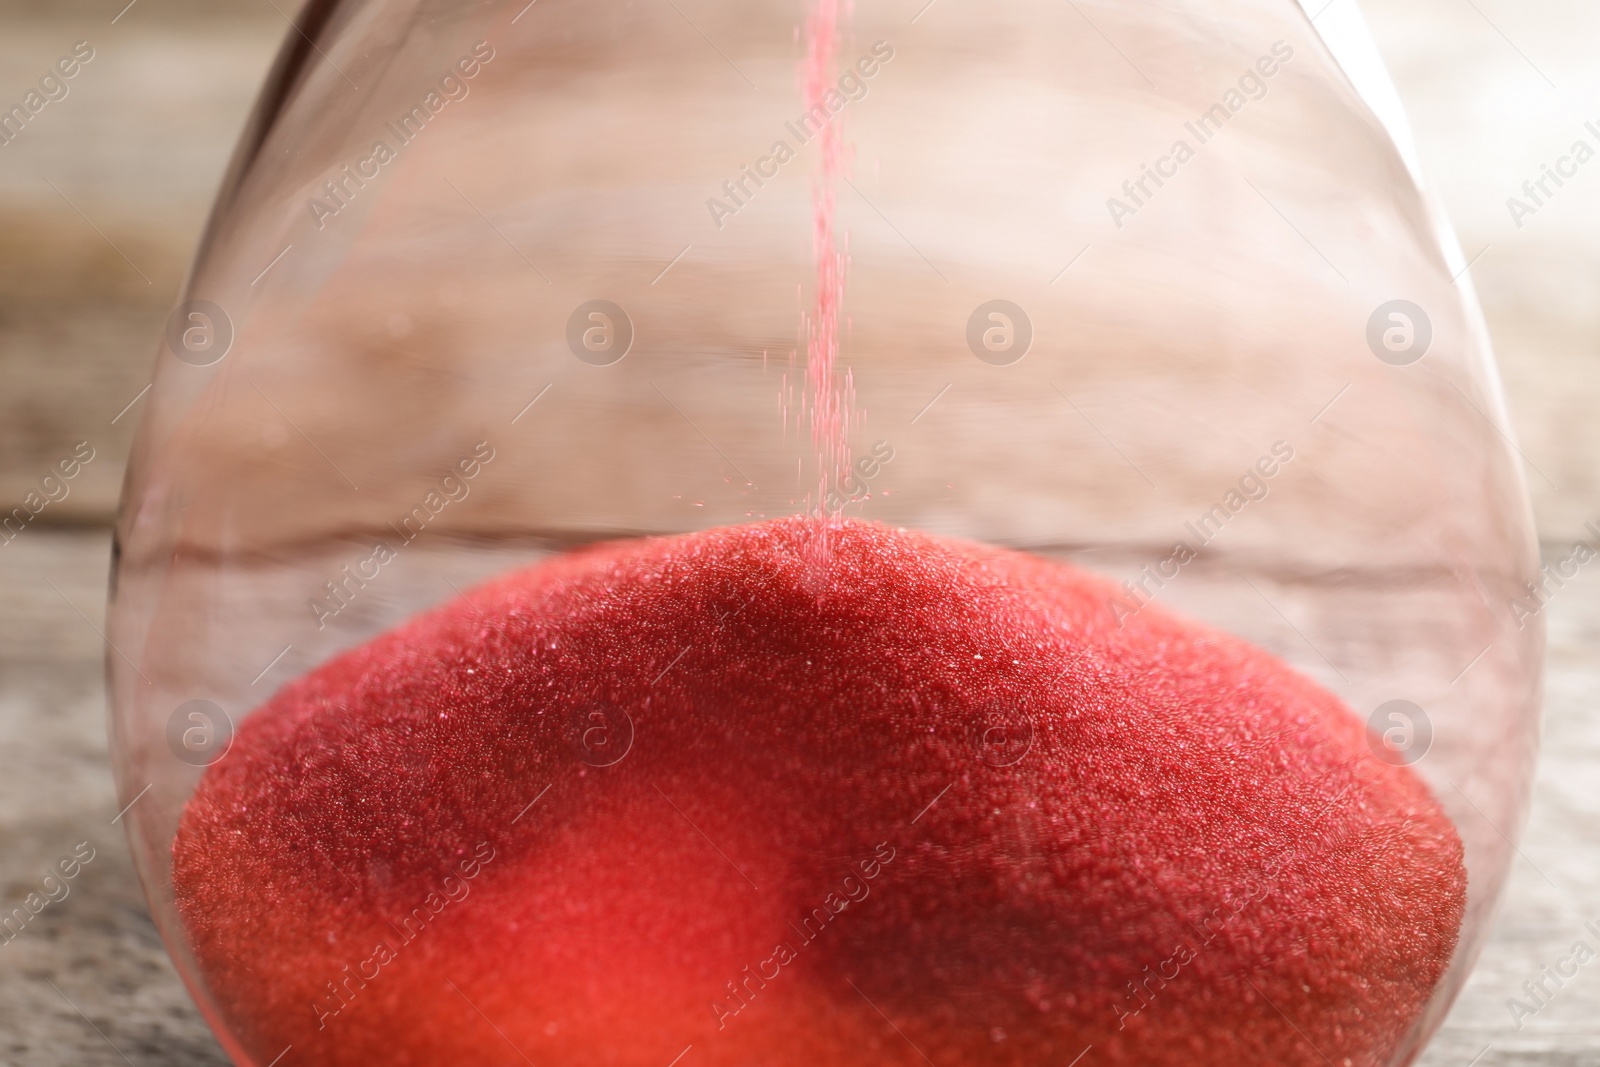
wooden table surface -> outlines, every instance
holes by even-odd
[[[103,452],[65,507],[0,551],[0,898],[9,910],[82,841],[95,850],[66,898],[47,907],[16,940],[0,946],[0,1067],[226,1064],[179,982],[150,922],[123,841],[107,760],[101,638],[110,519],[132,420],[111,421],[147,380],[150,356],[237,127],[284,28],[277,14],[252,0],[144,0],[113,26],[103,4],[71,0],[40,6],[0,0],[0,87],[9,101],[77,38],[93,39],[99,55],[68,98],[0,156],[0,492],[11,501],[76,440],[91,438]],[[1593,296],[1600,269],[1600,171],[1583,177],[1521,228],[1507,217],[1504,200],[1577,136],[1600,81],[1593,45],[1600,28],[1600,7],[1589,0],[1554,0],[1519,8],[1504,0],[1372,0],[1364,5],[1415,124],[1423,163],[1456,222],[1495,338],[1549,556],[1563,554],[1586,520],[1600,513],[1599,316]],[[1443,1029],[1420,1061],[1428,1067],[1600,1064],[1600,961],[1583,968],[1537,1015],[1516,1025],[1506,1001],[1583,938],[1585,921],[1600,920],[1600,772],[1600,568],[1589,568],[1550,604],[1545,747],[1522,849],[1487,950]]]
[[[0,880],[10,908],[48,868],[87,840],[95,853],[62,902],[48,906],[17,939],[0,947],[0,1067],[220,1065],[227,1062],[184,992],[148,917],[120,828],[111,824],[118,809],[108,766],[100,638],[109,541],[102,532],[28,534],[0,552],[0,582],[9,603],[0,620]],[[1484,1067],[1533,1064],[1565,1067],[1600,1063],[1600,961],[1582,969],[1538,1015],[1516,1026],[1505,1002],[1580,939],[1597,942],[1582,926],[1600,917],[1600,725],[1592,711],[1600,692],[1600,571],[1590,569],[1550,603],[1546,738],[1530,822],[1488,948],[1443,1029],[1420,1062],[1434,1067]]]

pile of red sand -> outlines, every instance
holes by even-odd
[[[243,723],[229,756],[209,769],[183,815],[172,853],[178,910],[216,1009],[259,1065],[292,1046],[279,1065],[497,1065],[665,1067],[689,1046],[678,1067],[1036,1064],[1095,1066],[1381,1065],[1407,1042],[1454,949],[1466,892],[1460,841],[1414,772],[1370,758],[1361,724],[1333,697],[1260,650],[1152,607],[1116,628],[1110,583],[1038,558],[853,521],[832,528],[827,566],[806,546],[817,521],[793,519],[588,549],[504,577],[341,656],[287,687]]]

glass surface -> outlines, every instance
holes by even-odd
[[[1407,1063],[1417,1055],[1474,962],[1514,853],[1535,755],[1542,641],[1536,539],[1486,337],[1451,238],[1392,142],[1297,6],[1284,0],[859,4],[698,0],[616,3],[312,2],[263,92],[166,335],[123,498],[111,608],[114,752],[126,824],[157,924],[202,1009],[237,1063],[896,1064]],[[783,521],[774,573],[658,569],[682,587],[606,628],[529,578],[479,586],[537,563],[587,575],[596,604],[648,586],[655,537]],[[1325,839],[1320,815],[1369,812],[1414,783],[1418,826],[1434,811],[1464,850],[1465,897],[1449,904],[1448,862],[1374,833]],[[987,558],[1001,591],[1089,571],[1116,584],[1072,587],[1096,617],[1077,631],[1036,605],[1013,617],[927,561]],[[913,667],[918,649],[964,649],[981,633],[1023,670],[1063,663],[1060,688],[1007,689],[1004,664]],[[1316,686],[1259,732],[1254,685],[1282,665]],[[336,658],[443,604],[453,645],[432,622],[365,661]],[[1217,630],[1265,651],[1251,669],[1216,667]],[[1345,789],[1302,777],[1322,735],[1344,738],[1328,757]],[[552,637],[538,648],[504,639],[518,611]],[[1360,998],[1428,973],[1373,1018]],[[582,550],[619,540],[620,571],[596,571]],[[1049,561],[1033,567],[921,534]],[[1179,675],[1223,710],[1189,708]],[[871,545],[912,570],[874,571]],[[1422,961],[1448,933],[1437,981]]]

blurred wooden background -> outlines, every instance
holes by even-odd
[[[0,903],[14,908],[48,866],[88,839],[98,851],[67,899],[48,908],[16,941],[0,946],[0,1067],[82,1064],[221,1064],[225,1061],[181,989],[148,922],[121,836],[106,758],[99,659],[108,533],[139,402],[161,331],[241,123],[295,9],[287,0],[0,0],[0,107],[8,108],[81,39],[95,56],[13,142],[0,147],[0,505],[9,511],[79,441],[90,441],[97,457],[23,537],[0,550]],[[1519,228],[1505,203],[1600,118],[1600,5],[1590,0],[1365,0],[1362,6],[1409,111],[1426,174],[1454,220],[1494,338],[1547,554],[1560,555],[1600,511],[1600,299],[1600,160],[1589,164]],[[1593,787],[1600,743],[1592,710],[1600,685],[1600,577],[1586,576],[1553,603],[1547,747],[1530,828],[1491,947],[1425,1062],[1430,1067],[1600,1063],[1600,970],[1586,969],[1519,1030],[1504,1003],[1582,936],[1582,922],[1600,915],[1600,796]]]
[[[112,25],[124,3],[53,0],[47,4],[8,0],[0,9],[0,98],[9,109],[78,41],[87,41],[95,55],[70,82],[67,97],[48,104],[14,140],[0,148],[0,499],[9,511],[77,441],[89,440],[97,457],[71,485],[71,495],[41,513],[39,523],[105,526],[114,512],[126,453],[137,421],[133,413],[111,423],[147,382],[162,324],[170,311],[232,145],[287,23],[267,0],[139,0]]]

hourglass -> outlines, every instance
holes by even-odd
[[[267,82],[164,340],[123,500],[111,610],[114,759],[133,849],[158,926],[193,996],[238,1064],[352,1064],[1407,1064],[1435,1030],[1480,949],[1526,803],[1536,736],[1542,620],[1520,600],[1538,564],[1531,519],[1484,331],[1454,237],[1425,195],[1360,25],[1281,0],[1023,3],[653,0],[626,3],[312,0]]]

